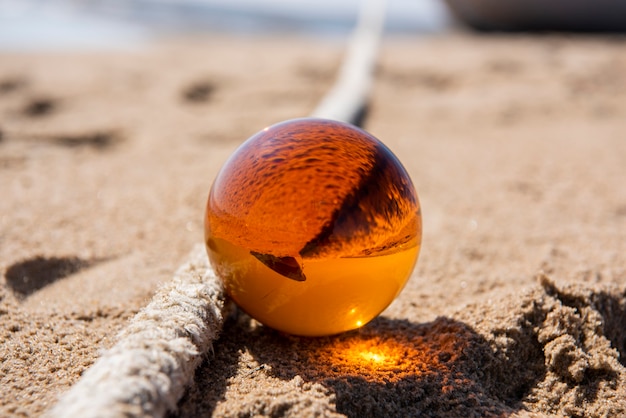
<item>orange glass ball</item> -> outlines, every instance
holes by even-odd
[[[284,332],[305,336],[331,335],[360,327],[382,312],[402,290],[416,264],[421,242],[421,218],[418,198],[409,175],[393,153],[372,135],[350,124],[330,120],[305,118],[286,121],[266,128],[243,143],[222,167],[211,188],[205,216],[205,241],[209,258],[227,293],[245,312],[265,325]]]

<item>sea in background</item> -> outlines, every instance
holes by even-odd
[[[321,37],[344,37],[354,26],[362,0],[0,0],[0,50],[82,49],[132,47],[161,36],[195,33],[226,32],[242,34],[275,33],[285,33]],[[388,34],[419,34],[443,31],[449,26],[450,19],[444,3],[439,0],[389,0],[385,27]]]

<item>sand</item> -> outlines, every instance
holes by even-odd
[[[365,127],[396,152],[414,180],[422,204],[424,232],[420,261],[404,291],[382,315],[357,332],[311,340],[278,334],[238,312],[227,320],[223,332],[171,417],[220,416],[556,416],[597,417],[626,415],[626,124],[626,38],[617,36],[480,36],[456,33],[430,37],[386,38]],[[0,388],[0,416],[38,416],[47,410],[115,340],[116,336],[203,239],[202,221],[206,196],[217,170],[237,145],[264,126],[310,113],[333,81],[342,56],[342,43],[309,39],[217,37],[170,41],[127,51],[0,53]]]

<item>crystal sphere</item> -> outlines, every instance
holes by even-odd
[[[322,119],[305,118],[286,121],[266,128],[250,138],[236,150],[221,169],[210,190],[205,217],[205,242],[209,258],[227,293],[245,312],[266,326],[291,334],[306,336],[330,335],[360,327],[382,312],[401,291],[411,274],[419,254],[421,239],[421,218],[419,201],[410,177],[395,155],[381,142],[365,131],[346,123]]]

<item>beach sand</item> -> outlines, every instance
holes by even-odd
[[[424,227],[421,257],[405,290],[382,315],[358,331],[332,337],[311,339],[286,336],[262,326],[242,313],[234,313],[171,417],[224,416],[459,416],[590,417],[626,415],[626,38],[617,36],[505,35],[480,36],[458,33],[439,36],[385,39],[365,128],[388,145],[400,158],[413,179],[421,201]],[[41,416],[115,340],[117,334],[171,276],[195,245],[203,241],[203,210],[212,180],[227,157],[244,140],[267,125],[308,114],[332,84],[343,54],[342,43],[289,37],[213,37],[168,41],[128,51],[0,53],[0,416]]]

